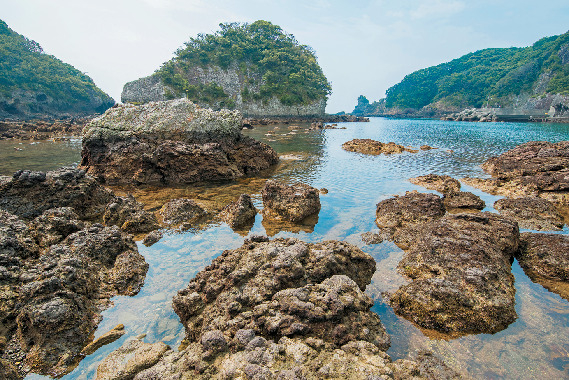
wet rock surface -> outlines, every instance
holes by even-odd
[[[394,143],[395,142],[384,143],[370,139],[354,139],[343,144],[342,143],[342,148],[347,151],[361,153],[361,154],[376,155],[384,154],[388,155],[390,154],[407,152],[414,153],[419,151],[417,150]]]
[[[135,295],[142,287],[148,266],[130,236],[124,234],[117,226],[107,227],[78,220],[70,207],[47,210],[41,215],[29,222],[0,209],[0,314],[3,327],[1,334],[7,343],[0,355],[3,359],[13,363],[19,362],[20,375],[29,371],[55,376],[65,373],[81,358],[80,353],[101,318],[100,311],[108,305],[108,300],[115,295]]]
[[[494,203],[494,208],[499,211],[501,215],[515,220],[521,228],[536,230],[562,230],[564,224],[564,220],[562,216],[558,211],[554,204],[544,199],[531,197],[523,197],[525,198],[501,199]]]
[[[448,214],[441,218],[403,228],[395,234],[395,241],[406,249],[406,254],[397,268],[413,282],[403,286],[392,295],[390,301],[396,313],[401,315],[422,327],[453,335],[460,335],[470,333],[494,333],[505,328],[516,319],[514,278],[511,272],[511,263],[519,245],[519,231],[516,223],[492,213],[485,212],[473,214]]]
[[[569,282],[569,237],[566,235],[533,233],[521,233],[521,240],[522,243],[520,252],[517,258],[521,266],[530,278],[541,277],[552,280]]]
[[[300,222],[312,215],[318,214],[321,206],[318,189],[302,183],[297,183],[290,186],[274,180],[268,180],[263,188],[261,192],[264,207],[263,216],[274,219],[281,219],[293,222]]]
[[[512,197],[521,197],[525,196],[540,197],[554,202],[569,205],[569,141],[554,143],[539,141],[533,141],[518,146],[496,157],[491,157],[481,167],[495,178],[489,179],[466,179],[466,183],[491,193]]]
[[[408,179],[412,183],[424,187],[430,190],[434,190],[445,194],[449,192],[455,192],[460,191],[461,185],[459,181],[447,175],[428,174],[428,175],[421,176]]]
[[[139,106],[125,105],[110,109],[104,115],[91,121],[84,129],[82,157],[81,165],[88,173],[109,184],[156,184],[160,185],[193,183],[235,179],[247,175],[254,174],[278,162],[278,157],[275,151],[269,146],[242,135],[240,131],[242,122],[240,112],[223,110],[217,112],[199,107],[184,98],[171,101],[153,102]]]

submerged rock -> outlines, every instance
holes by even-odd
[[[430,190],[434,190],[445,194],[449,192],[456,192],[460,191],[461,185],[459,181],[447,175],[428,174],[428,175],[421,176],[408,179],[412,183],[424,187]]]
[[[518,146],[497,157],[492,157],[483,164],[482,168],[493,176],[493,179],[466,179],[467,183],[488,192],[509,197],[540,197],[553,202],[569,205],[569,141],[554,143],[539,141],[533,141]]]
[[[516,221],[521,228],[537,230],[562,230],[564,223],[564,219],[558,211],[554,204],[544,199],[532,197],[523,197],[525,198],[505,199],[500,199],[494,203],[494,208],[500,212],[503,216],[510,218]]]
[[[12,214],[0,209],[0,294],[2,301],[0,305],[2,329],[0,333],[6,340],[10,349],[0,353],[3,359],[21,362],[19,371],[30,370],[37,373],[58,376],[69,370],[76,362],[79,354],[101,318],[100,313],[113,295],[135,295],[142,287],[148,267],[131,237],[122,233],[118,227],[105,227],[99,224],[83,225],[68,207],[46,211],[28,224]]]
[[[416,153],[419,151],[414,149],[413,149],[399,145],[393,142],[384,143],[370,139],[354,139],[343,144],[342,143],[342,148],[347,151],[354,152],[371,155],[375,155],[386,154],[386,155],[405,152]]]
[[[81,167],[90,174],[109,184],[180,184],[232,179],[256,173],[278,162],[278,157],[275,151],[269,146],[242,135],[240,131],[242,119],[240,112],[224,110],[216,112],[209,109],[203,109],[186,99],[178,99],[173,101],[153,102],[139,106],[123,105],[110,109],[102,116],[92,120],[84,129]]]
[[[261,192],[264,207],[263,212],[264,217],[287,220],[293,222],[300,222],[312,215],[317,214],[320,210],[319,190],[303,183],[297,183],[290,186],[274,180],[268,180]]]
[[[470,333],[494,333],[502,330],[516,319],[514,278],[511,272],[511,263],[519,244],[519,231],[516,223],[492,213],[485,213],[447,215],[441,218],[408,227],[399,231],[399,239],[405,241],[407,252],[397,268],[413,282],[403,286],[392,295],[390,301],[396,313],[403,316],[424,328],[431,329],[453,335],[460,335]]]

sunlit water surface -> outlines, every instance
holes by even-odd
[[[295,237],[311,243],[331,239],[345,240],[360,247],[377,261],[377,271],[367,291],[376,301],[373,311],[378,313],[391,337],[392,344],[389,353],[394,360],[420,349],[429,348],[441,356],[453,367],[481,379],[569,378],[569,302],[530,280],[515,261],[512,268],[515,276],[517,321],[503,331],[493,335],[472,335],[450,340],[430,338],[409,322],[395,315],[390,307],[381,301],[381,293],[394,291],[406,281],[396,273],[396,267],[404,253],[391,242],[368,246],[361,243],[360,234],[378,229],[374,226],[375,206],[379,201],[409,190],[428,191],[408,182],[409,178],[430,173],[445,174],[458,178],[466,176],[486,176],[479,166],[487,159],[527,141],[537,140],[556,141],[569,140],[569,125],[539,124],[447,122],[429,120],[391,120],[373,117],[369,123],[345,123],[346,130],[307,131],[304,125],[297,129],[285,125],[260,127],[244,133],[272,145],[283,157],[278,167],[257,178],[204,187],[161,190],[143,189],[134,193],[138,200],[146,204],[148,209],[155,210],[172,197],[191,197],[207,201],[228,203],[243,193],[251,194],[257,207],[261,209],[260,190],[266,178],[275,178],[288,182],[302,181],[316,187],[329,189],[329,193],[321,196],[322,209],[317,219],[306,225],[294,228],[264,224],[259,214],[251,230],[237,233],[224,224],[214,224],[197,231],[168,232],[161,241],[150,247],[137,244],[150,266],[143,290],[136,297],[113,297],[114,306],[103,312],[104,318],[94,336],[99,336],[120,323],[124,323],[127,332],[125,336],[84,359],[65,379],[89,379],[94,377],[97,366],[104,357],[124,343],[127,338],[146,333],[145,342],[164,341],[176,349],[184,335],[183,328],[171,306],[172,296],[225,249],[239,248],[247,234],[265,234],[278,237]],[[0,141],[0,174],[10,174],[19,168],[47,169],[78,162],[80,147],[72,142],[38,144],[46,149],[38,152],[37,158],[24,152],[37,148],[27,142],[22,151],[13,149],[18,143]],[[354,138],[367,138],[417,147],[426,144],[439,149],[387,156],[366,156],[343,151],[341,144]],[[488,210],[493,211],[492,203],[499,198],[464,185],[463,190],[471,191],[485,199]],[[28,375],[28,379],[43,378],[37,375]],[[561,233],[569,233],[567,226]]]

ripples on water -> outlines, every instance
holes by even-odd
[[[297,232],[279,232],[276,237],[295,237],[310,242],[332,239],[342,239],[359,246],[377,260],[377,271],[367,292],[377,300],[374,310],[379,314],[392,339],[392,346],[389,352],[393,359],[401,358],[418,349],[429,348],[444,358],[451,366],[468,373],[475,378],[498,379],[569,378],[569,303],[557,295],[532,282],[515,261],[512,269],[516,280],[516,309],[519,319],[503,331],[493,335],[473,335],[452,340],[430,339],[408,321],[395,315],[390,307],[380,301],[382,292],[393,292],[406,281],[396,273],[396,267],[404,252],[390,242],[365,247],[360,240],[360,234],[374,229],[375,203],[409,190],[428,191],[408,182],[408,178],[430,173],[447,174],[456,178],[467,176],[486,176],[478,166],[489,158],[527,141],[537,140],[556,141],[569,140],[569,125],[538,124],[445,122],[430,120],[393,120],[373,118],[370,123],[345,123],[346,130],[294,131],[287,126],[263,126],[244,133],[273,146],[282,155],[287,155],[277,168],[259,179],[245,179],[228,184],[196,188],[174,189],[158,192],[154,189],[141,190],[134,195],[151,209],[156,209],[170,198],[183,196],[228,202],[245,192],[252,194],[257,207],[262,207],[259,193],[265,179],[270,177],[289,182],[302,181],[319,188],[328,188],[329,194],[321,196],[322,207],[316,226]],[[122,322],[128,335],[86,358],[66,379],[88,379],[94,376],[98,363],[128,337],[146,334],[146,342],[164,341],[176,348],[185,334],[171,306],[171,297],[225,249],[234,249],[241,245],[244,238],[221,223],[199,231],[166,234],[160,242],[148,248],[139,243],[139,249],[150,265],[144,288],[136,297],[113,297],[115,306],[105,311],[103,320],[95,334],[99,336]],[[439,149],[389,156],[366,156],[343,151],[341,144],[354,138],[367,138],[417,147],[426,144]],[[11,155],[10,165],[4,159],[7,148],[15,144],[1,142],[0,174],[10,174],[19,168],[53,169],[52,157],[58,165],[79,162],[78,146],[73,147],[70,155],[66,144],[56,148],[40,163],[32,157],[25,163]],[[249,234],[275,234],[273,226],[264,226],[259,214]],[[463,185],[464,190],[473,192],[483,198],[492,212],[492,203],[499,198]],[[29,374],[29,379],[42,377]],[[569,234],[566,226],[562,233]]]

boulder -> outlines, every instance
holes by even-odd
[[[525,198],[503,199],[498,200],[494,204],[494,208],[499,211],[501,215],[515,220],[521,228],[536,230],[562,230],[565,221],[553,203],[541,198],[531,197],[523,197]]]
[[[186,99],[179,99],[171,101],[153,102],[138,106],[127,104],[110,109],[103,115],[92,120],[84,129],[81,168],[85,169],[88,173],[109,184],[155,184],[160,185],[183,184],[223,180],[231,180],[247,175],[254,174],[278,162],[278,156],[272,148],[241,134],[241,114],[236,111],[223,110],[216,112],[209,109],[203,109]]]
[[[223,209],[220,214],[221,219],[227,223],[232,228],[239,228],[253,224],[257,211],[252,202],[251,197],[247,194],[242,194],[237,201],[230,204]]]
[[[405,152],[416,153],[419,151],[417,150],[399,145],[393,142],[384,143],[370,139],[354,139],[343,144],[342,143],[342,148],[347,151],[360,153],[362,154],[375,155],[386,154],[386,155]]]
[[[273,180],[268,180],[263,188],[261,192],[264,208],[262,212],[264,216],[270,218],[287,220],[293,222],[301,222],[310,215],[318,214],[320,207],[319,190],[306,184],[298,183],[289,186],[281,182]]]
[[[441,197],[434,194],[426,193],[420,193],[416,191],[411,191],[402,196],[398,196],[379,202],[376,209],[376,224],[381,228],[389,228],[400,227],[409,224],[419,223],[439,218],[445,214],[445,209]]]
[[[127,197],[117,197],[106,206],[103,216],[103,221],[105,225],[117,225],[123,230],[130,233],[143,233],[152,231],[159,228],[158,222],[154,214],[144,210],[142,204],[136,201],[132,195],[128,195]]]
[[[206,210],[200,205],[193,200],[189,199],[181,198],[179,199],[174,199],[168,202],[161,208],[160,213],[162,216],[164,223],[172,225],[177,225],[182,223],[193,224],[204,218],[207,214]]]
[[[399,238],[405,241],[407,250],[403,259],[398,266],[399,271],[413,281],[399,288],[390,298],[390,302],[396,313],[405,317],[423,328],[435,330],[452,336],[473,333],[493,333],[503,330],[516,319],[514,278],[511,272],[511,264],[513,257],[519,246],[519,231],[516,223],[492,213],[485,212],[473,214],[450,214],[434,220],[410,226],[399,231]]]
[[[408,179],[412,183],[424,187],[430,190],[434,190],[439,192],[445,194],[449,192],[455,192],[460,191],[461,185],[459,181],[447,175],[427,174],[429,175],[425,175]]]

